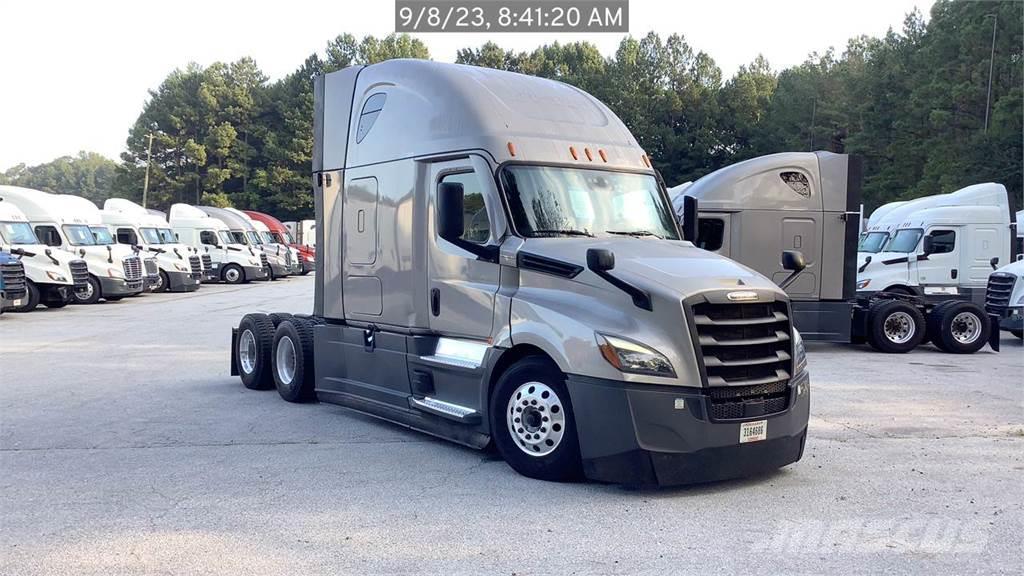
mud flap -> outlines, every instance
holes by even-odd
[[[1001,320],[1000,316],[993,314],[989,314],[988,319],[990,327],[989,344],[992,350],[998,352],[1000,349],[1000,339],[1001,335],[1000,324]]]
[[[238,333],[238,328],[232,328],[231,343],[231,357],[230,376],[238,376],[239,374],[237,367],[237,355]]]

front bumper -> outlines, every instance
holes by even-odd
[[[246,280],[266,280],[270,277],[269,268],[249,266],[244,266],[243,268]]]
[[[120,278],[100,277],[99,280],[101,287],[102,296],[128,296],[139,293],[143,290],[144,280],[142,279],[130,281]]]
[[[287,265],[271,262],[270,266],[273,272],[274,277],[283,277],[287,276],[291,274],[291,270]]]
[[[307,273],[315,271],[315,261],[303,260],[301,262],[301,273]]]
[[[805,372],[790,383],[788,409],[775,414],[741,420],[713,421],[708,417],[709,401],[699,388],[676,388],[665,386],[627,384],[622,382],[570,375],[567,380],[578,434],[584,474],[592,480],[632,485],[652,485],[665,486],[715,481],[764,473],[798,461],[803,455],[809,415],[809,375]],[[766,439],[759,441],[739,444],[741,422],[767,420]],[[805,393],[797,397],[797,384],[804,384]]]
[[[1015,308],[1007,308],[1003,313],[999,323],[1000,330],[1005,331],[1019,331],[1024,330],[1024,307],[1017,307]]]
[[[168,280],[168,290],[172,292],[189,292],[197,290],[200,285],[200,281],[198,277],[190,272],[186,272],[165,270]]]

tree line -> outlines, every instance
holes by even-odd
[[[850,39],[844,50],[812,54],[803,64],[777,72],[760,56],[726,80],[710,55],[691,47],[681,35],[626,37],[609,58],[588,42],[555,43],[519,53],[492,44],[458,50],[456,61],[561,80],[584,89],[602,100],[626,123],[671,186],[747,158],[782,151],[831,150],[865,157],[864,201],[869,210],[885,202],[950,191],[979,181],[1003,182],[1019,206],[1022,189],[1024,13],[1017,2],[963,2],[941,0],[933,6],[927,25],[919,11],[908,14],[901,29],[879,38],[864,36]],[[357,38],[344,33],[328,43],[323,54],[311,54],[293,73],[272,83],[251,58],[174,70],[150,96],[127,138],[127,150],[117,162],[86,152],[34,167],[17,166],[0,174],[0,182],[84,195],[99,202],[111,195],[140,199],[152,134],[148,204],[162,209],[177,201],[264,210],[286,219],[311,217],[312,76],[356,64],[370,64],[393,58],[431,58],[424,43],[405,35]]]

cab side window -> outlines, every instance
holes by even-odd
[[[130,228],[118,228],[116,232],[117,242],[121,244],[137,244],[137,238],[134,231]]]
[[[955,247],[956,233],[952,230],[936,230],[929,233],[933,240],[933,254],[940,254],[953,252]]]
[[[472,172],[465,172],[445,175],[439,183],[457,183],[462,184],[464,193],[463,208],[464,230],[461,239],[478,244],[485,244],[489,240],[491,229],[481,184],[476,173]]]
[[[205,245],[218,246],[217,238],[214,232],[208,230],[204,230],[200,232],[200,242]]]
[[[700,218],[698,222],[698,236],[697,245],[701,248],[710,251],[718,251],[723,245],[725,225],[723,220],[718,218]]]
[[[55,227],[47,225],[42,225],[34,227],[36,234],[40,242],[48,246],[55,247],[61,246],[62,242],[59,233]]]

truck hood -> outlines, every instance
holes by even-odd
[[[696,247],[691,242],[646,238],[534,238],[525,240],[522,251],[578,265],[586,269],[586,251],[591,248],[602,248],[610,250],[615,254],[615,267],[611,273],[644,289],[673,293],[684,297],[703,290],[728,288],[742,286],[782,293],[776,284],[750,268],[722,256]],[[594,274],[579,275],[578,279],[601,287],[608,284]]]

